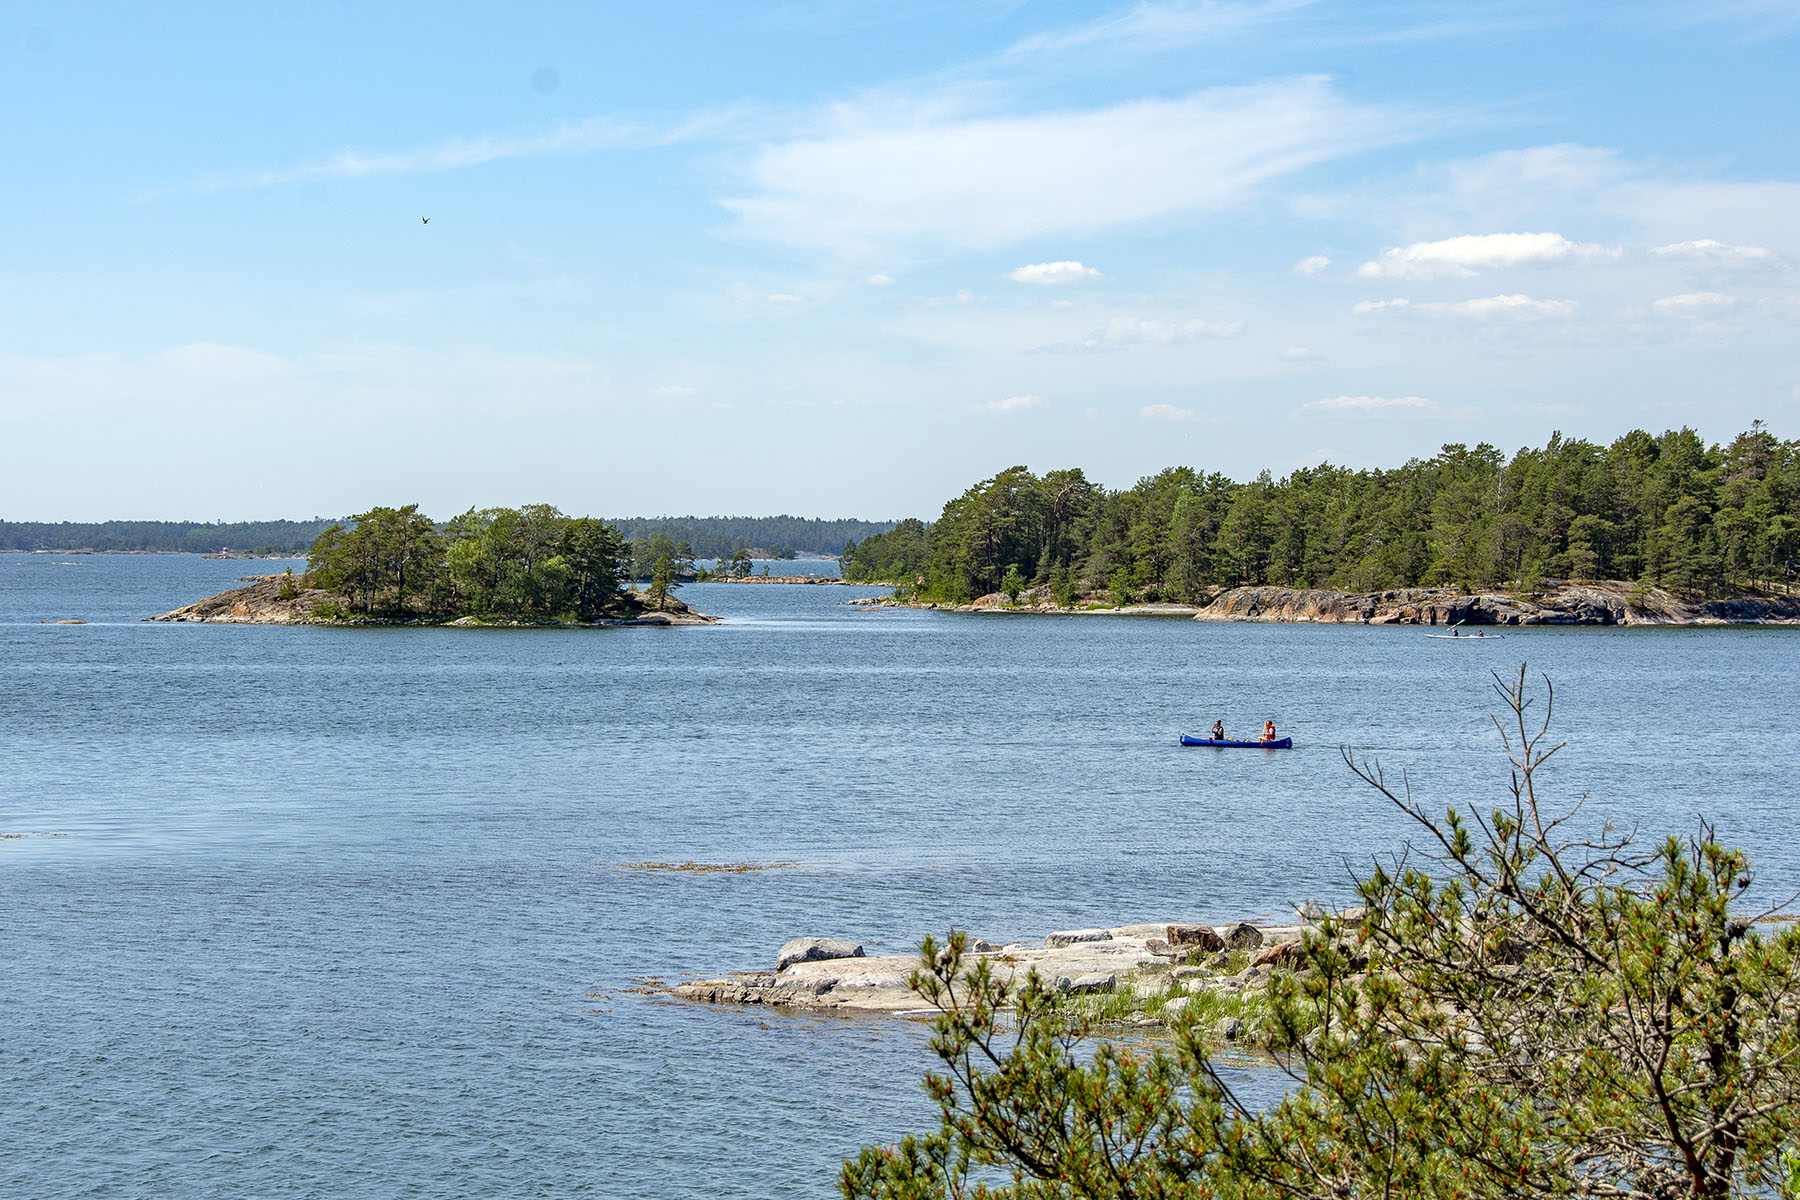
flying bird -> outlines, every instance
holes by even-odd
[[[422,224],[428,224],[430,219],[429,217],[421,217]]]

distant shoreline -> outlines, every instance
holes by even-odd
[[[616,612],[594,621],[535,621],[461,616],[450,619],[315,616],[316,611],[337,599],[332,592],[303,586],[304,576],[271,575],[252,577],[247,586],[232,589],[165,613],[141,619],[148,622],[268,625],[453,627],[458,628],[581,628],[619,626],[684,626],[717,624],[722,618],[693,610],[673,598],[655,608],[640,593],[626,592],[620,598]]]
[[[1530,592],[1464,592],[1454,588],[1417,588],[1362,592],[1258,586],[1213,590],[1202,604],[1155,603],[1118,606],[1089,603],[1059,607],[1040,588],[1020,593],[1018,604],[995,592],[966,604],[872,598],[847,602],[858,607],[893,607],[975,614],[1159,616],[1218,622],[1498,627],[1561,625],[1600,626],[1660,625],[1664,626],[1800,625],[1800,595],[1748,595],[1692,601],[1662,590],[1618,581],[1591,582],[1546,581],[1541,589]]]

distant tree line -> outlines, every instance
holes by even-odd
[[[213,523],[154,521],[58,522],[13,522],[0,520],[0,551],[34,551],[43,550],[117,552],[121,551],[208,553],[226,550],[266,554],[303,552],[330,522],[322,517],[307,521],[276,520],[251,522]]]
[[[644,518],[608,519],[628,542],[647,542],[660,534],[674,544],[686,542],[695,557],[702,559],[729,559],[737,550],[761,550],[776,558],[793,558],[799,553],[834,556],[849,542],[860,541],[892,528],[895,522],[873,522],[850,519],[818,519],[784,515],[764,518],[716,516],[712,517]]]
[[[1605,446],[1554,434],[1542,449],[1521,448],[1510,460],[1492,445],[1446,444],[1436,456],[1389,469],[1355,471],[1328,464],[1242,483],[1185,467],[1170,468],[1125,490],[1108,491],[1074,468],[1035,475],[1024,467],[1008,468],[947,503],[935,524],[906,520],[847,549],[842,570],[849,579],[905,585],[922,597],[959,601],[1041,585],[1065,605],[1084,593],[1109,592],[1115,599],[1195,601],[1213,587],[1265,584],[1360,591],[1427,585],[1533,588],[1545,578],[1634,581],[1705,595],[1790,582],[1800,548],[1800,443],[1779,440],[1758,422],[1727,445],[1706,445],[1693,430],[1630,433]]]

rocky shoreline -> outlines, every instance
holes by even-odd
[[[996,946],[976,938],[969,941],[971,955],[987,962],[1001,980],[1021,982],[1032,971],[1058,992],[1093,997],[1119,1023],[1136,1026],[1162,1025],[1194,1004],[1226,1021],[1259,1000],[1272,973],[1288,964],[1310,923],[1281,926],[1237,922],[1228,925],[1146,924],[1052,932],[1038,945],[1019,943]],[[831,1011],[899,1016],[927,1015],[932,1011],[907,982],[919,962],[916,954],[869,957],[860,943],[838,939],[802,938],[786,943],[775,957],[775,969],[680,983],[664,989],[669,994],[689,1001],[736,1006],[763,1005],[791,1011]]]
[[[335,593],[302,585],[303,576],[280,575],[250,576],[245,587],[229,590],[175,610],[143,619],[152,622],[184,622],[277,625],[304,624],[334,626],[393,624],[472,627],[554,626],[558,627],[703,625],[717,623],[721,618],[695,611],[673,597],[660,608],[652,609],[648,598],[637,592],[626,592],[620,615],[586,623],[501,621],[464,617],[448,621],[417,620],[343,619],[316,616],[320,608],[336,602]]]
[[[1021,594],[1019,604],[1012,604],[998,592],[964,605],[922,604],[881,598],[848,602],[865,607],[910,607],[976,613],[1180,616],[1203,621],[1499,626],[1568,625],[1667,625],[1800,624],[1800,595],[1744,596],[1712,600],[1688,600],[1666,591],[1618,581],[1592,582],[1546,581],[1540,589],[1526,594],[1500,591],[1468,592],[1446,587],[1357,592],[1261,586],[1214,590],[1203,605],[1155,604],[1059,608],[1040,590]]]

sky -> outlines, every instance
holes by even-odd
[[[1461,4],[1280,0],[1107,4],[797,0],[788,3],[89,5],[0,0],[0,519],[303,519],[414,501],[441,517],[475,506],[549,501],[572,513],[932,517],[950,496],[1008,466],[1079,467],[1110,488],[1177,464],[1244,478],[1320,464],[1392,467],[1451,443],[1521,446],[1686,426],[1724,442],[1756,421],[1800,435],[1800,0]]]

